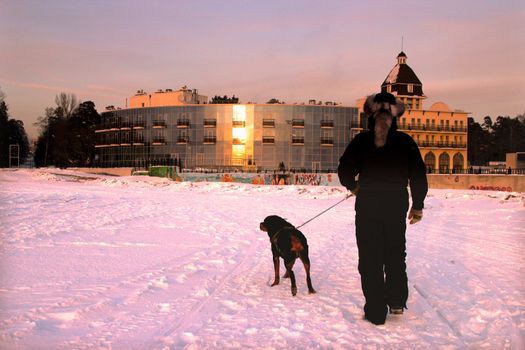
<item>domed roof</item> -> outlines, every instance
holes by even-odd
[[[451,111],[449,107],[443,102],[435,102],[434,105],[433,103],[429,109],[429,111],[436,111],[445,112],[449,112]]]
[[[422,84],[412,69],[406,64],[406,60],[407,56],[404,52],[400,52],[397,57],[398,62],[393,68],[390,72],[385,80],[382,85],[389,84],[403,83],[404,84],[417,84],[421,85]]]

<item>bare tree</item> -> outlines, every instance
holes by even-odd
[[[55,102],[58,108],[61,108],[63,112],[65,117],[68,118],[72,115],[73,111],[77,108],[79,103],[75,95],[73,94],[67,94],[63,92],[58,95],[56,95],[55,100]]]
[[[5,94],[1,89],[0,87],[0,103],[4,101],[5,97]]]

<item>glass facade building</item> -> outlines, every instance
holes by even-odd
[[[96,128],[97,165],[103,167],[146,167],[153,164],[179,165],[183,168],[230,170],[239,169],[256,171],[277,170],[282,162],[286,169],[313,171],[334,171],[337,167],[339,158],[351,139],[351,126],[357,122],[357,108],[337,105],[303,104],[197,104],[191,105],[135,108],[112,110],[102,113],[101,123]]]

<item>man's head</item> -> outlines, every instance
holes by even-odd
[[[365,113],[368,117],[368,121],[369,129],[374,131],[374,140],[376,147],[380,148],[384,146],[386,142],[389,130],[394,126],[394,131],[397,127],[396,118],[402,115],[404,111],[404,105],[401,100],[395,98],[395,96],[389,93],[382,92],[382,93],[375,94],[368,97],[365,103],[364,108]]]
[[[404,113],[404,105],[402,101],[390,93],[382,92],[368,96],[364,105],[364,111],[367,117],[372,117],[381,111],[389,111],[394,118],[399,117]]]

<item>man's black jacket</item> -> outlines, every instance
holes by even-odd
[[[405,190],[410,185],[412,200],[412,208],[416,210],[422,210],[424,206],[424,200],[428,190],[428,185],[426,175],[426,168],[416,143],[410,136],[393,128],[389,131],[386,143],[383,147],[377,148],[374,143],[374,135],[372,131],[368,131],[358,134],[347,147],[339,162],[338,173],[341,184],[353,192],[357,186],[356,175],[358,175],[359,193],[368,193],[377,192],[378,198],[381,198],[381,194],[387,195],[391,191]]]

